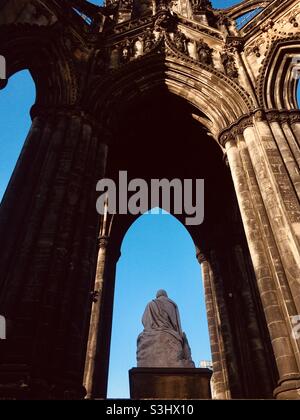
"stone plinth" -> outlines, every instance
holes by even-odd
[[[130,395],[132,399],[211,399],[210,382],[212,371],[208,369],[200,368],[133,368],[129,371],[130,389]]]

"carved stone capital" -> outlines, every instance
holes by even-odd
[[[45,119],[49,118],[64,117],[69,118],[74,117],[78,117],[82,119],[82,121],[90,125],[95,131],[101,140],[101,142],[107,144],[107,146],[111,142],[113,135],[111,131],[97,122],[92,115],[75,106],[48,107],[48,108],[40,106],[34,105],[31,109],[30,113],[32,120],[37,117]]]
[[[225,147],[225,144],[229,141],[234,140],[238,135],[242,135],[244,131],[247,127],[252,127],[253,125],[252,115],[247,115],[242,117],[236,122],[222,132],[219,137],[219,141],[221,145],[221,146]]]
[[[232,48],[228,48],[226,47],[224,51],[220,53],[220,57],[222,64],[223,65],[225,74],[232,79],[237,79],[238,77],[238,69],[236,65],[235,58],[234,50]]]
[[[196,257],[199,263],[201,264],[207,261],[206,255],[201,251],[198,251],[196,255]]]
[[[221,135],[219,138],[219,142],[221,145],[221,146],[225,148],[226,143],[229,141],[230,141],[234,140],[234,136],[230,131],[230,130],[222,134]]]
[[[300,123],[300,111],[298,110],[299,111],[294,111],[290,113],[290,124]]]
[[[98,247],[99,249],[103,248],[107,248],[109,240],[108,236],[100,236],[98,239]]]
[[[226,14],[221,10],[216,16],[216,20],[217,24],[221,26],[222,25],[227,26],[229,24],[229,20]]]
[[[268,122],[280,122],[280,115],[279,111],[275,110],[273,111],[271,111],[266,113],[266,117]]]
[[[263,32],[267,32],[268,30],[272,29],[272,28],[274,25],[274,21],[271,19],[269,19],[269,20],[261,25],[260,28]]]
[[[276,110],[271,110],[266,112],[266,118],[269,123],[275,122],[280,123],[288,123],[293,124],[299,122],[300,122],[300,111],[296,110],[286,110],[282,111]]]
[[[158,15],[155,21],[154,29],[159,32],[161,31],[170,32],[174,32],[176,29],[177,21],[176,23],[176,18],[167,10],[162,10]]]
[[[254,115],[257,121],[262,121],[266,119],[265,111],[262,109],[257,109],[254,111]]]
[[[289,112],[281,112],[280,115],[280,122],[283,123],[288,123],[290,120],[290,116]]]
[[[226,38],[226,48],[228,52],[232,52],[237,51],[241,52],[243,50],[245,41],[244,40],[244,39],[240,37],[235,37],[231,36]]]

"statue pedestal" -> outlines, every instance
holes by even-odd
[[[208,369],[200,368],[133,368],[129,371],[130,389],[130,393],[131,399],[184,399],[211,399],[210,382],[212,371]]]

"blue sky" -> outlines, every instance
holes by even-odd
[[[183,328],[187,334],[190,344],[194,361],[198,365],[199,361],[211,359],[210,352],[200,267],[195,257],[195,250],[191,238],[184,227],[173,217],[169,215],[144,215],[137,220],[127,233],[122,245],[122,256],[118,264],[116,283],[109,383],[109,397],[128,397],[128,370],[136,365],[135,355],[136,349],[136,338],[142,330],[141,318],[147,302],[153,298],[158,289],[165,288],[168,292],[170,297],[177,302],[181,315]],[[13,76],[5,90],[0,91],[0,126],[2,127],[0,139],[0,198],[2,197],[30,126],[29,110],[35,99],[35,88],[32,80],[28,72],[24,71]],[[213,5],[218,8],[227,7],[238,2],[229,0],[225,1],[213,1]],[[102,2],[92,1],[97,5]]]

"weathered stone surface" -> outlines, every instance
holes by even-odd
[[[197,368],[193,369],[185,368],[134,368],[129,371],[130,391],[131,398],[135,400],[142,399],[175,399],[179,400],[200,399],[211,399],[210,381],[212,373],[209,369]]]
[[[100,224],[95,209],[97,180],[107,175],[113,178],[118,170],[125,168],[141,177],[205,178],[205,220],[201,226],[187,227],[196,245],[203,276],[213,363],[213,398],[299,398],[300,358],[300,339],[294,331],[300,312],[300,205],[300,114],[295,95],[299,69],[300,44],[299,29],[300,6],[298,0],[262,2],[263,10],[240,29],[234,21],[259,3],[249,0],[225,10],[214,10],[209,1],[188,0],[170,1],[131,1],[109,2],[101,8],[85,0],[0,0],[0,53],[6,60],[8,79],[19,70],[29,69],[37,86],[36,103],[31,112],[33,123],[0,208],[0,311],[9,321],[8,341],[1,342],[0,388],[10,396],[38,398],[37,384],[42,384],[44,395],[82,395],[83,376],[89,398],[106,396],[116,263],[124,234],[136,217],[128,215],[115,217],[111,226]],[[166,328],[152,334],[147,330],[139,339],[139,360],[148,363],[150,347],[155,348],[159,364],[184,364],[183,333]],[[167,359],[162,351],[162,345],[173,348]],[[0,89],[5,88],[7,80],[0,80]]]

